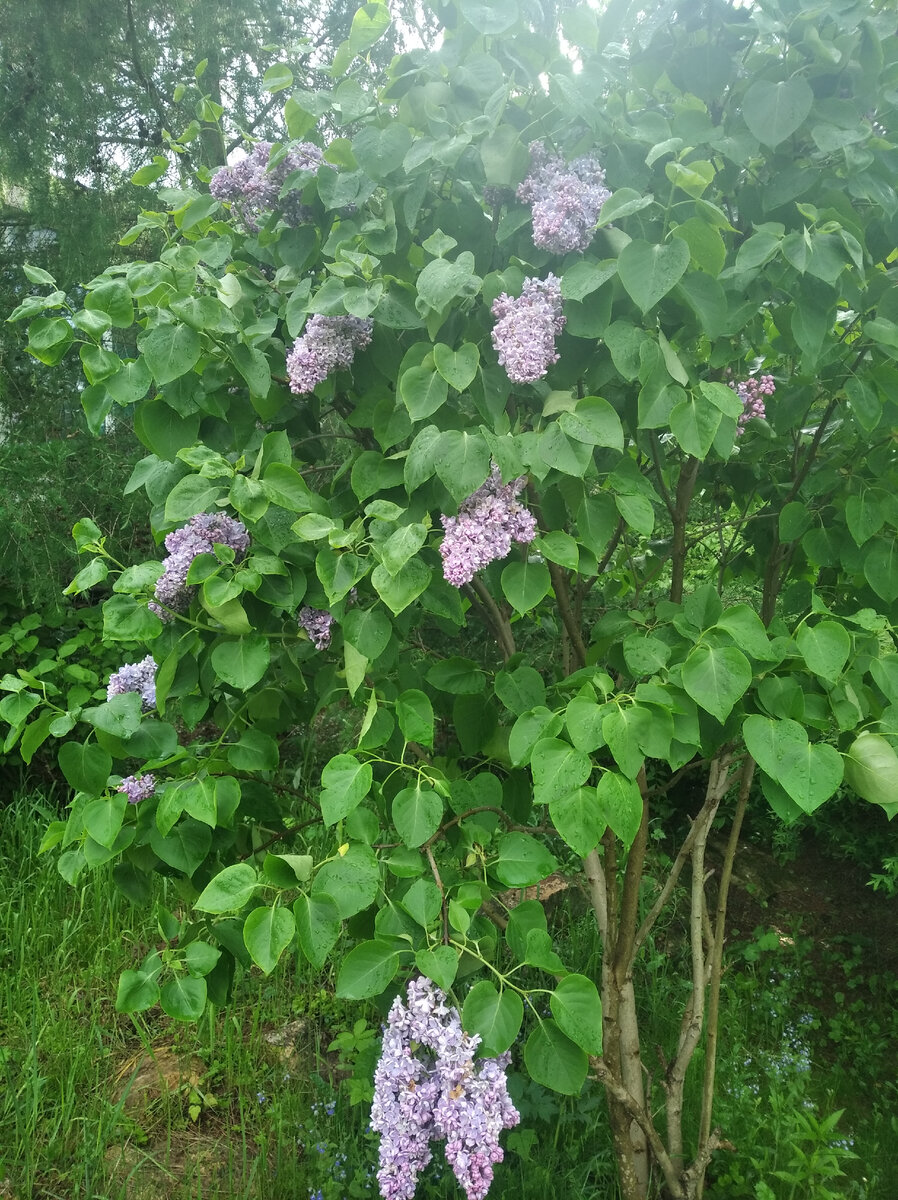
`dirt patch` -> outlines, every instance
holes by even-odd
[[[144,1109],[156,1102],[200,1087],[207,1070],[206,1064],[198,1056],[178,1054],[172,1045],[161,1045],[148,1050],[144,1048],[120,1065],[113,1079],[112,1101],[129,1113]]]
[[[898,902],[866,885],[868,875],[852,864],[840,863],[825,855],[817,844],[808,840],[795,860],[780,865],[770,854],[755,846],[739,848],[728,907],[728,940],[734,942],[751,936],[756,927],[772,928],[786,937],[797,932],[825,948],[841,937],[861,941],[880,970],[898,971]],[[709,844],[709,866],[720,868],[720,846]]]

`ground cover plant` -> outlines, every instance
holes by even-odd
[[[45,839],[71,884],[106,864],[131,900],[147,901],[155,872],[175,880],[184,904],[155,948],[121,974],[117,1007],[193,1020],[228,1001],[237,962],[272,973],[287,952],[317,969],[334,960],[338,998],[402,1005],[425,978],[447,995],[449,1022],[407,1080],[379,1080],[394,1105],[380,1139],[381,1194],[413,1195],[418,1168],[440,1139],[469,1196],[483,1196],[500,1155],[495,1103],[482,1092],[523,1029],[522,1067],[533,1082],[567,1097],[601,1084],[621,1196],[697,1198],[726,1132],[714,1111],[728,891],[745,810],[763,797],[784,824],[815,813],[842,788],[891,818],[898,807],[894,402],[898,348],[894,168],[896,37],[888,9],[770,3],[747,9],[564,9],[558,30],[535,5],[461,1],[433,6],[444,27],[439,47],[402,53],[375,87],[363,60],[390,24],[385,4],[364,5],[332,64],[333,86],[288,95],[281,138],[190,187],[163,187],[122,240],[165,239],[160,257],[113,267],[89,282],[77,310],[46,272],[25,267],[36,292],[18,307],[32,355],[51,367],[77,346],[86,381],[81,400],[93,426],[121,405],[148,451],[125,488],[146,491],[160,553],[139,564],[118,562],[94,521],[74,527],[85,564],[72,590],[111,583],[103,635],[123,651],[104,703],[47,696],[22,674],[6,674],[0,714],[26,763],[49,738],[67,737],[58,762],[76,797]],[[640,966],[667,905],[689,880],[680,1015],[659,1051],[641,1035]],[[588,894],[602,962],[578,961],[548,924],[541,899],[508,899],[560,872]],[[654,889],[646,870],[656,813],[683,833]],[[725,802],[731,815],[720,870],[708,876],[708,838]],[[133,357],[108,349],[109,329],[134,331]],[[417,1109],[419,1082],[436,1070],[442,1087]],[[217,126],[222,106],[202,96],[198,118]],[[823,1146],[835,1126],[825,1119],[805,1134]],[[150,184],[168,169],[159,159],[137,179]],[[291,85],[277,70],[265,79],[273,95]]]

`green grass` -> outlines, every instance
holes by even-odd
[[[113,1002],[119,973],[160,941],[154,904],[179,907],[174,886],[159,878],[154,903],[139,909],[119,893],[106,869],[94,873],[73,889],[57,874],[54,854],[37,855],[43,829],[58,813],[52,796],[17,796],[0,815],[0,1197],[46,1200],[301,1200],[320,1191],[323,1200],[375,1197],[376,1140],[367,1131],[367,1102],[376,1045],[377,1012],[335,1000],[329,981],[300,966],[283,966],[268,980],[255,971],[240,978],[233,1006],[192,1026],[170,1020],[156,1008],[137,1020],[116,1013]],[[896,982],[885,974],[871,977],[861,947],[834,948],[826,968],[847,982],[835,1000],[826,979],[814,974],[807,939],[780,940],[771,935],[737,949],[726,977],[716,1118],[737,1150],[716,1157],[707,1200],[824,1200],[829,1195],[860,1200],[893,1200],[898,1173],[895,1068]],[[579,1098],[559,1097],[514,1075],[510,1083],[523,1118],[519,1129],[505,1135],[506,1161],[498,1167],[491,1195],[499,1200],[540,1200],[569,1192],[586,1200],[617,1200],[603,1095],[589,1086]],[[676,911],[647,950],[637,983],[649,1061],[655,1045],[675,1038],[682,996]],[[568,907],[558,923],[559,950],[577,969],[596,974],[599,959],[591,917]],[[418,1189],[420,1200],[447,1200],[461,1195],[439,1152]],[[345,1045],[343,1066],[327,1046],[338,1033]],[[840,1107],[848,1110],[833,1129],[826,1122]],[[785,1179],[804,1156],[797,1184]],[[649,1062],[658,1089],[659,1064]],[[695,1116],[695,1090],[686,1098]]]
[[[0,1077],[0,1182],[7,1173],[12,1196],[138,1200],[145,1195],[167,1200],[304,1196],[318,1176],[321,1154],[311,1161],[305,1148],[312,1103],[332,1099],[325,1066],[316,1071],[323,1023],[336,1016],[330,994],[283,970],[271,980],[247,975],[230,1010],[190,1027],[153,1012],[142,1022],[115,1013],[113,1002],[119,972],[160,939],[151,906],[140,910],[117,892],[109,872],[99,871],[73,889],[56,873],[54,856],[37,857],[41,834],[52,812],[47,802],[19,798],[0,812]],[[362,1132],[362,1112],[348,1109],[328,1123],[333,1144]],[[178,897],[164,894],[161,879],[158,898],[175,907]]]

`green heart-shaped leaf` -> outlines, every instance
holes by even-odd
[[[784,789],[793,800],[807,813],[811,813],[834,794],[843,778],[843,758],[835,748],[824,743],[810,743],[803,727],[793,720],[774,720],[754,714],[744,722],[743,733],[748,749],[762,770]]]
[[[624,247],[619,256],[618,273],[625,289],[644,314],[673,288],[686,271],[690,260],[689,247],[680,239],[674,239],[669,245],[653,245],[642,240],[635,239]]]

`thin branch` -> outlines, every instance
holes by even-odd
[[[686,553],[686,527],[689,507],[693,495],[699,467],[699,460],[690,455],[682,466],[677,484],[675,509],[673,516],[673,540],[672,551],[670,599],[673,603],[682,603]]]
[[[643,1131],[652,1149],[652,1153],[664,1176],[666,1185],[673,1200],[687,1200],[687,1195],[684,1191],[676,1170],[650,1117],[618,1079],[614,1076],[601,1057],[590,1057],[590,1063],[596,1078],[614,1098]]]
[[[447,900],[444,886],[434,857],[429,842],[424,847],[433,876],[441,896],[441,902],[443,933],[442,938],[443,944],[448,946],[450,941]]]
[[[589,579],[580,583],[577,588],[575,603],[578,622],[582,619],[582,608],[585,597],[603,574],[617,549],[626,527],[624,520],[620,518],[614,533],[610,539],[602,558],[597,565],[596,574]]]
[[[239,856],[238,861],[243,862],[253,857],[279,841],[287,840],[302,829],[320,822],[320,816],[316,816],[288,829],[275,834],[260,845]]]
[[[710,989],[708,1001],[704,1076],[702,1090],[702,1102],[697,1157],[692,1169],[694,1170],[714,1137],[711,1130],[718,1036],[719,1006],[727,906],[734,861],[755,769],[755,761],[747,756],[742,767],[736,809],[725,852],[719,885],[714,937],[710,966]],[[712,1151],[708,1151],[704,1164],[696,1175],[697,1185],[696,1196],[701,1200],[704,1183],[704,1172]]]
[[[228,155],[244,141],[246,134],[252,135],[254,131],[257,127],[280,101],[283,98],[278,94],[274,94],[260,111],[238,136],[236,136],[226,147],[226,155]]]
[[[490,812],[496,814],[505,824],[507,829],[513,832],[520,832],[532,834],[553,834],[557,832],[552,828],[544,826],[528,826],[515,823],[507,812],[497,807],[491,806],[479,806],[468,810],[456,816],[441,826],[423,845],[424,850],[430,847],[449,829],[471,816],[483,812]]]
[[[657,432],[653,430],[650,433],[650,443],[657,482],[663,499],[672,520],[676,520],[676,512],[674,503],[669,490],[663,478]]]
[[[506,662],[516,651],[513,633],[509,622],[501,611],[489,590],[481,579],[475,576],[470,586],[476,594],[489,618],[489,623]]]
[[[648,835],[648,823],[649,811],[645,770],[642,766],[637,777],[642,803],[642,813],[639,829],[628,852],[621,898],[617,937],[612,965],[618,983],[622,985],[629,976],[633,960],[633,946],[636,934],[640,885],[643,875]]]
[[[570,596],[566,579],[562,570],[556,563],[547,562],[558,609],[575,654],[575,659],[579,668],[585,667],[587,663],[587,648],[582,636],[580,628],[570,604]]]

